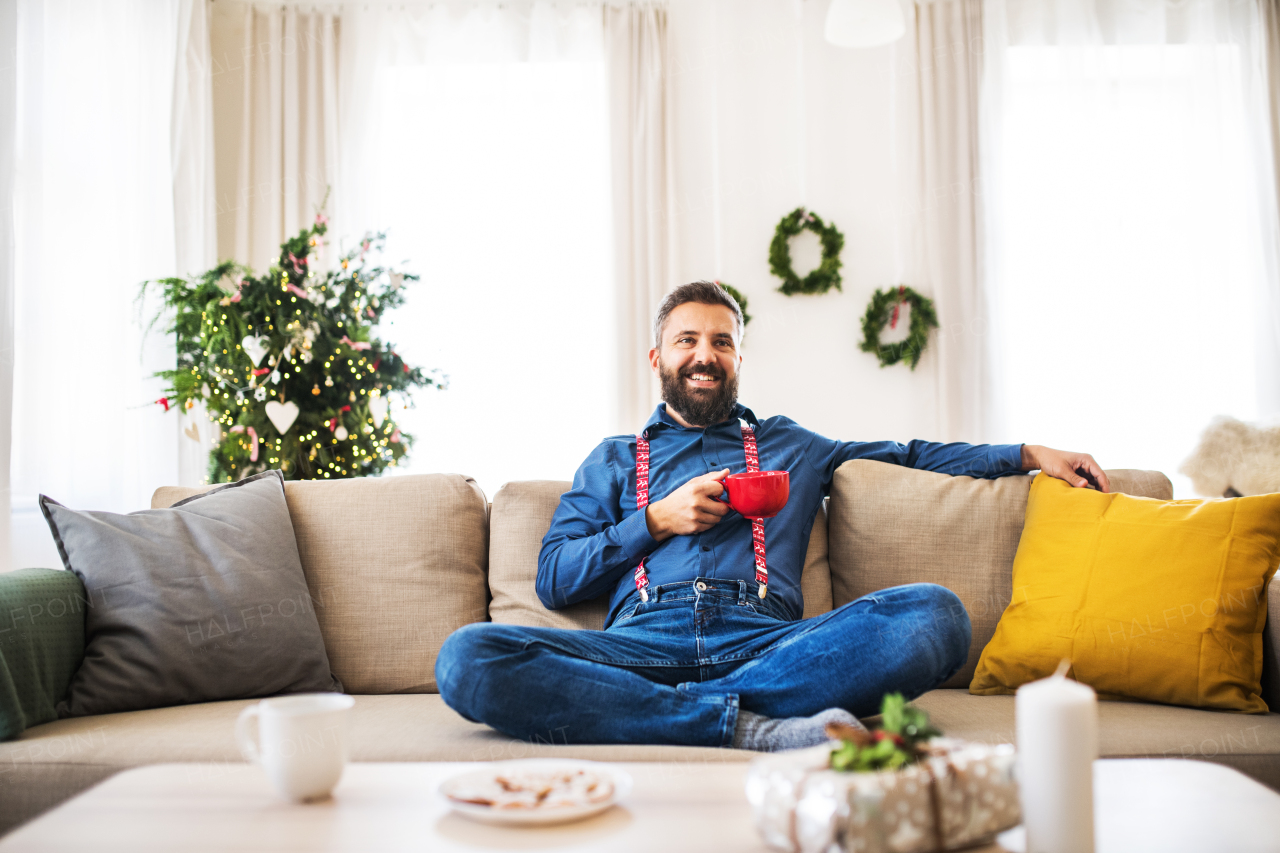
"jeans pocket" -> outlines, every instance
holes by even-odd
[[[628,608],[624,607],[622,611],[615,620],[611,623],[609,627],[617,626],[631,619],[639,613],[644,604],[642,601],[637,601],[633,607]]]
[[[750,598],[742,604],[743,609],[748,610],[751,614],[773,620],[787,622],[791,620],[777,604],[775,600],[763,600],[755,598]]]

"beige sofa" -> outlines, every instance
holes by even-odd
[[[488,502],[473,481],[457,475],[423,475],[364,480],[287,483],[286,494],[304,567],[333,670],[355,697],[353,761],[489,760],[550,754],[616,760],[746,761],[754,754],[729,749],[567,745],[555,730],[529,742],[515,741],[459,717],[441,702],[433,678],[434,657],[448,633],[474,620],[598,629],[604,620],[603,601],[548,613],[534,593],[537,553],[565,482],[508,483]],[[1014,741],[1013,698],[970,696],[964,687],[1011,594],[1011,567],[1021,530],[1030,476],[977,481],[856,460],[839,468],[828,504],[813,528],[804,571],[805,616],[821,613],[874,590],[907,582],[934,581],[955,590],[970,612],[974,636],[968,664],[949,684],[916,700],[947,734],[989,742]],[[239,763],[232,722],[249,701],[230,701],[63,720],[34,727],[12,742],[0,743],[0,831],[4,831],[124,768],[160,762]],[[1242,715],[1139,703],[1108,702],[1101,705],[1100,747],[1103,757],[1186,757],[1221,762],[1280,790],[1280,714]],[[1169,480],[1156,472],[1109,471],[1115,490],[1153,497],[1171,497]],[[1280,700],[1276,653],[1280,632],[1271,619],[1266,626],[1264,696],[1274,708]],[[162,487],[153,498],[153,507],[165,507],[197,490]],[[1269,590],[1270,613],[1280,615],[1280,593]]]

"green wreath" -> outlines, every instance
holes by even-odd
[[[926,347],[929,330],[939,327],[933,301],[904,285],[898,287],[875,291],[862,320],[863,342],[859,345],[862,351],[876,354],[882,368],[908,359],[910,368],[914,371]],[[908,337],[900,342],[881,344],[880,333],[886,325],[897,321],[899,306],[904,303],[912,308]]]
[[[788,296],[796,293],[815,294],[825,293],[833,287],[842,291],[840,273],[841,263],[839,255],[844,243],[844,235],[832,224],[824,223],[821,218],[801,207],[784,216],[777,226],[770,248],[770,267],[773,274],[783,280],[783,285],[777,289]],[[819,266],[802,279],[793,269],[790,248],[790,239],[806,229],[818,235],[822,245],[822,259]]]
[[[747,298],[735,288],[717,279],[716,283],[723,289],[737,302],[742,313],[744,326],[750,322],[751,317],[747,312]]]

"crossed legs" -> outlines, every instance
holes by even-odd
[[[932,584],[914,584],[879,591],[812,619],[788,623],[743,608],[725,609],[716,629],[741,634],[733,661],[696,657],[697,642],[672,642],[688,632],[672,625],[693,625],[688,606],[639,615],[608,631],[579,631],[479,623],[466,626],[449,637],[437,658],[436,677],[444,701],[465,717],[486,724],[508,735],[528,739],[553,731],[570,743],[627,743],[726,746],[732,743],[739,707],[772,718],[808,716],[835,706],[864,717],[878,712],[882,694],[898,690],[912,698],[941,684],[966,662],[971,629],[965,609],[952,592]]]

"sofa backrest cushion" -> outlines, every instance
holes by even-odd
[[[952,476],[866,460],[845,462],[835,473],[829,507],[830,561],[834,606],[840,606],[877,590],[908,583],[929,582],[951,589],[966,607],[972,626],[972,639],[967,662],[943,687],[967,688],[978,661],[1012,596],[1012,567],[1022,530],[1031,475],[1018,475],[989,480]],[[1172,499],[1172,483],[1160,472],[1133,470],[1107,470],[1112,491],[1167,500]]]
[[[506,483],[494,497],[491,515],[489,578],[491,596],[490,617],[496,623],[601,630],[607,615],[608,596],[555,611],[546,610],[535,591],[538,555],[561,495],[572,486],[569,481],[523,481]],[[802,579],[805,617],[828,612],[833,604],[827,549],[826,512],[819,512],[810,538]]]
[[[302,564],[332,670],[350,694],[435,693],[434,659],[447,636],[462,625],[485,620],[487,611],[487,501],[474,480],[450,473],[342,480],[285,482],[285,494]],[[203,489],[163,487],[153,495],[152,508],[166,507]]]

